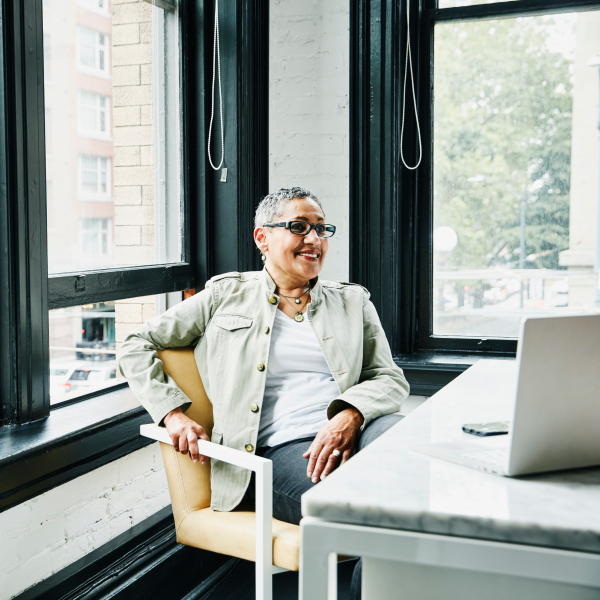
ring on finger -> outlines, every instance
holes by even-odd
[[[340,456],[340,451],[336,449],[335,448],[332,452],[332,455],[337,458]]]

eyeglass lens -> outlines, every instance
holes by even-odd
[[[308,223],[299,221],[291,222],[289,229],[293,233],[299,235],[307,235],[311,229],[311,225]],[[335,228],[333,226],[324,224],[317,224],[315,227],[315,231],[319,237],[328,237],[332,236],[335,232]]]

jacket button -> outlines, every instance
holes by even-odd
[[[250,410],[254,413],[258,413],[259,411],[259,406],[256,404],[252,404],[250,408]]]
[[[265,365],[261,363],[261,364],[258,365],[257,368],[260,372],[263,372],[265,369]]]
[[[277,304],[278,302],[278,298],[276,296],[272,296],[269,298],[269,302],[273,305]]]
[[[245,446],[245,450],[248,452],[253,452],[254,448],[252,444],[246,444]]]
[[[270,333],[270,327],[268,326],[266,326],[264,330],[265,335]]]

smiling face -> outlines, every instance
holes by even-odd
[[[254,235],[258,247],[267,257],[266,265],[267,269],[273,278],[281,288],[290,289],[304,286],[306,282],[316,277],[322,268],[328,248],[328,238],[319,238],[313,229],[308,236],[300,236],[292,233],[287,229],[278,227],[270,228],[255,228]],[[309,198],[298,199],[296,198],[286,204],[284,212],[273,222],[304,221],[313,224],[324,223],[324,215],[316,202]]]

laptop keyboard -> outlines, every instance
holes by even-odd
[[[506,468],[507,464],[508,448],[499,448],[499,449],[464,452],[460,454],[461,458],[486,464],[503,469]]]

